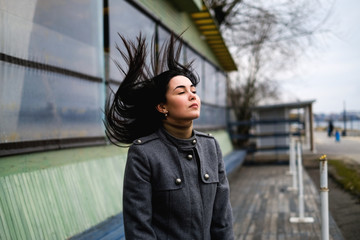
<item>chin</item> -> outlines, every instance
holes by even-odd
[[[196,114],[193,116],[193,120],[198,119],[200,116],[200,114]]]
[[[196,110],[198,111],[193,111],[191,114],[192,118],[193,116],[195,120],[196,119],[200,117],[200,110]]]

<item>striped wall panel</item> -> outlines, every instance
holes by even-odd
[[[223,156],[225,156],[232,152],[234,150],[229,134],[224,130],[220,130],[216,131],[212,131],[211,134],[216,138],[219,143],[222,153]]]
[[[126,155],[122,155],[87,161],[76,162],[76,163],[58,167],[42,169],[35,171],[21,173],[5,176],[0,178],[0,239],[65,239],[85,230],[105,220],[110,217],[122,212],[122,181]]]

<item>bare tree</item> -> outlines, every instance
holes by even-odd
[[[217,20],[223,35],[238,65],[238,72],[230,74],[229,91],[228,95],[236,117],[240,121],[246,121],[251,119],[251,107],[255,106],[261,101],[272,98],[276,98],[279,94],[276,79],[277,74],[296,65],[296,60],[310,48],[316,45],[316,38],[318,34],[322,34],[328,31],[325,24],[330,14],[334,0],[260,0],[256,1],[250,0],[204,0],[208,7]],[[249,131],[249,126],[242,125],[237,128],[237,134],[247,135]],[[241,145],[245,142],[241,139],[237,143]]]

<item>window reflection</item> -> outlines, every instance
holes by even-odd
[[[59,74],[31,69],[7,63],[0,62],[1,77],[0,81],[0,85],[5,87],[7,91],[1,91],[0,98],[1,102],[0,107],[1,127],[0,143],[35,140],[98,136],[102,136],[103,132],[101,116],[102,100],[102,88],[101,83],[87,81]]]
[[[161,47],[159,46],[164,46],[164,45],[169,39],[171,35],[170,34],[167,30],[160,26],[158,26],[158,46]]]
[[[0,60],[0,120],[0,143],[11,142],[100,136],[104,136],[101,118],[102,114],[101,110],[104,102],[103,89],[101,81],[104,71],[103,65],[102,22],[102,2],[95,0],[70,0],[66,2],[53,0],[31,0],[24,2],[20,0],[2,1],[0,12],[1,17],[0,26],[0,35],[2,39],[0,46],[0,52],[9,56],[9,62]],[[82,75],[87,77],[73,77]]]
[[[87,137],[98,137],[104,136],[102,117],[105,90],[102,81],[105,70],[109,75],[111,80],[115,80],[109,85],[115,92],[122,78],[121,74],[113,62],[115,60],[125,67],[124,63],[116,48],[116,43],[123,47],[118,33],[122,34],[126,39],[136,39],[140,32],[149,40],[153,38],[157,29],[159,46],[169,39],[170,33],[160,25],[156,25],[155,21],[125,1],[109,0],[109,32],[110,52],[109,69],[105,69],[103,61],[103,45],[102,14],[103,10],[102,1],[92,0],[70,0],[65,3],[61,1],[51,0],[29,0],[24,3],[20,0],[2,1],[0,12],[0,35],[2,39],[0,46],[0,53],[13,57],[31,61],[32,66],[12,62],[0,61],[0,143],[11,142]],[[180,58],[181,63],[193,61],[193,67],[200,79],[197,91],[203,102],[200,118],[194,122],[196,126],[225,126],[226,86],[226,76],[184,43]],[[92,80],[82,78],[77,75],[66,74],[60,70],[70,70],[75,73],[80,73],[93,77]],[[46,66],[57,66],[57,71],[47,69]],[[40,69],[33,66],[39,63],[46,67]],[[150,53],[150,44],[147,49]]]
[[[195,53],[191,48],[187,47],[185,48],[186,52],[186,62],[191,62],[192,60],[192,66],[195,72],[198,76],[200,80],[200,81],[197,87],[197,93],[200,97],[202,100],[203,96],[203,89],[205,84],[205,80],[203,75],[202,72],[202,66],[204,59],[203,61],[202,57]]]
[[[103,76],[102,59],[102,36],[100,27],[102,16],[102,5],[101,1],[93,0],[70,0],[66,2],[54,0],[30,0],[25,3],[20,0],[5,1],[1,10],[2,20],[0,23],[0,34],[3,42],[0,46],[0,51],[8,55],[71,70],[98,77]]]
[[[171,36],[170,32],[164,28],[160,26],[158,26],[158,44],[159,48],[163,46],[164,48],[164,44],[166,44],[169,40]],[[183,64],[187,61],[185,55],[186,47],[184,43],[182,46],[182,47],[179,58],[179,62],[182,64]],[[177,45],[176,46],[177,48]]]
[[[203,103],[201,107],[201,113],[199,118],[194,121],[194,126],[197,128],[209,128],[222,127],[226,126],[226,108],[224,107],[220,107]]]
[[[110,61],[109,65],[110,71],[110,77],[112,80],[121,81],[123,76],[116,66],[113,61],[114,60],[118,61],[121,66],[126,66],[126,65],[116,48],[116,44],[119,44],[120,49],[125,50],[123,46],[122,42],[118,34],[122,35],[127,39],[131,39],[135,40],[140,33],[149,40],[154,36],[155,32],[155,23],[150,19],[128,3],[124,1],[113,0],[109,0],[109,4],[110,38]],[[150,46],[148,46],[148,52],[150,52]]]
[[[218,70],[217,79],[217,86],[218,84],[217,91],[218,100],[217,102],[219,106],[221,106],[226,107],[227,101],[227,78],[225,74],[219,71]]]
[[[216,70],[209,62],[205,62],[204,67],[204,72],[205,76],[204,76],[206,80],[206,84],[204,88],[205,95],[204,97],[204,101],[210,104],[215,104],[216,102],[215,90],[216,78]]]

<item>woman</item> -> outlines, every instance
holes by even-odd
[[[229,187],[224,168],[221,151],[217,142],[212,136],[193,130],[193,120],[199,117],[201,105],[200,99],[196,94],[196,86],[199,81],[191,69],[191,64],[183,65],[178,63],[181,45],[173,36],[162,51],[161,59],[155,57],[152,61],[153,65],[153,75],[145,64],[146,56],[146,48],[145,39],[140,35],[135,43],[122,39],[128,53],[120,51],[128,65],[127,71],[119,67],[126,76],[114,96],[113,101],[109,101],[105,110],[106,119],[105,123],[107,136],[118,145],[122,143],[131,144],[129,149],[124,178],[123,201],[123,211],[126,240],[139,239],[217,239],[222,240],[233,239],[232,222],[232,213],[229,198]]]

